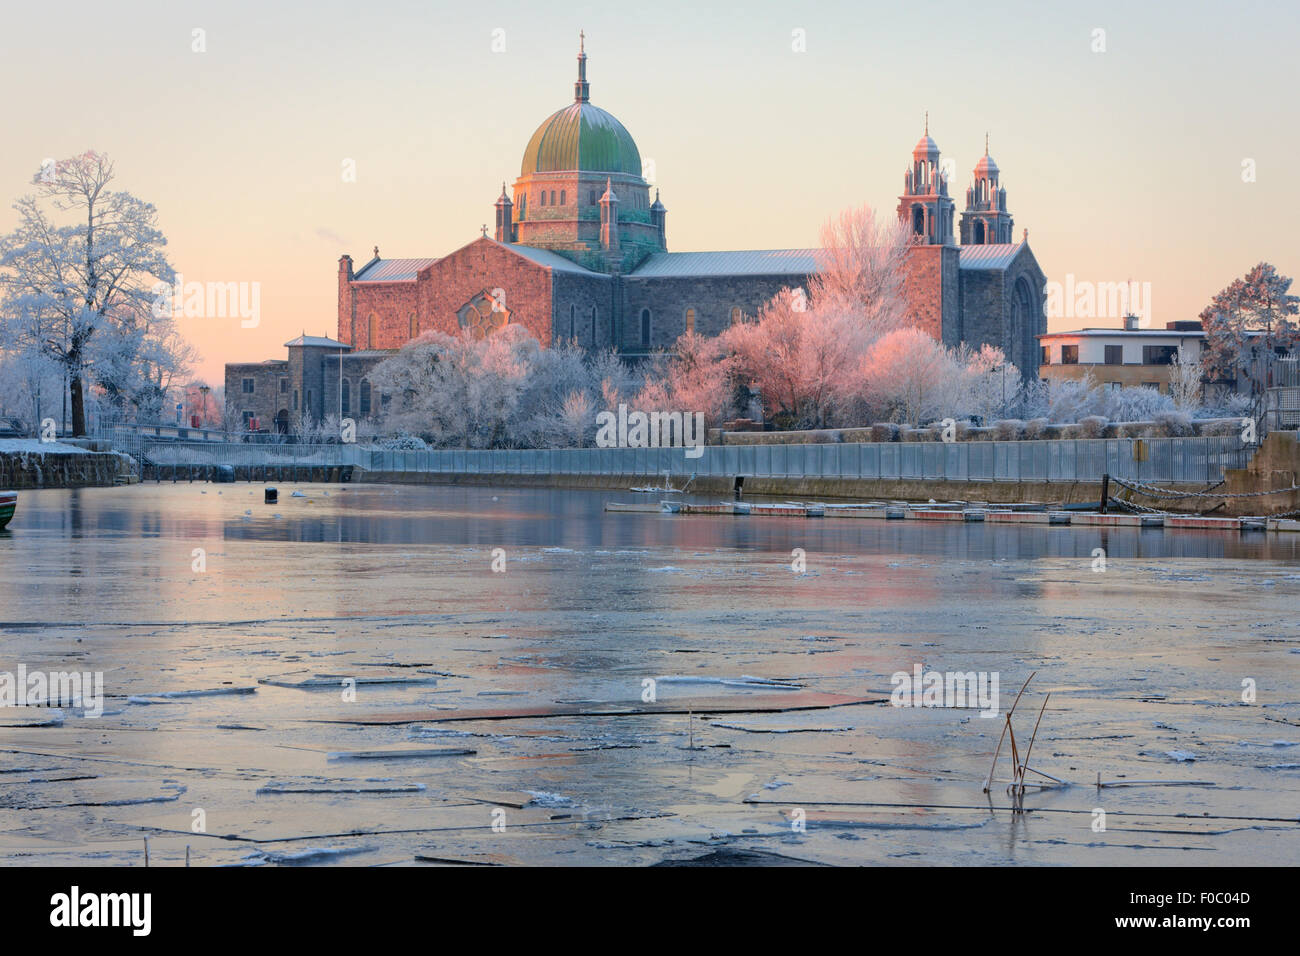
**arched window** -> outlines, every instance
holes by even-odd
[[[642,347],[649,347],[651,338],[651,313],[649,309],[643,309],[641,312],[641,320],[640,324],[641,342]]]
[[[591,339],[590,337],[591,346],[594,348],[596,344],[597,308],[593,305],[590,311]]]
[[[374,313],[370,313],[367,318],[366,323],[366,348],[373,349],[376,347],[377,325],[377,317]]]
[[[540,199],[539,203],[542,207],[546,205],[546,192],[544,189],[540,194]]]
[[[418,326],[416,313],[412,312],[409,319],[409,338],[412,339],[416,338],[418,334]]]
[[[985,244],[985,233],[984,222],[977,220],[975,224],[974,233],[974,244]]]
[[[566,191],[561,189],[560,194],[559,204],[562,206],[566,204]]]
[[[341,415],[347,417],[351,412],[350,394],[351,390],[350,381],[345,377],[341,383]]]
[[[571,303],[570,310],[569,333],[569,339],[571,340],[575,338],[576,334],[576,304]]]
[[[695,330],[696,311],[692,308],[688,308],[685,313],[685,331],[692,334]]]
[[[741,308],[737,306],[732,308],[730,312],[730,321],[732,325],[739,324],[743,319],[743,312]]]
[[[367,379],[362,379],[360,386],[359,413],[361,417],[366,417],[370,414],[371,406],[371,386]]]
[[[594,190],[589,190],[589,205],[596,205],[598,200],[597,199],[597,192]]]

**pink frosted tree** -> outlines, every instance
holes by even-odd
[[[956,417],[960,412],[961,368],[944,346],[919,329],[908,327],[890,332],[874,343],[859,362],[858,377],[866,400],[872,407],[887,410],[906,424],[919,425],[941,415]]]
[[[873,342],[906,324],[907,312],[903,291],[908,243],[907,230],[893,218],[880,222],[871,208],[865,205],[846,211],[822,226],[819,271],[810,279],[808,291],[783,289],[761,309],[755,321],[732,326],[720,338],[735,360],[738,376],[760,388],[766,408],[797,426],[824,427],[844,417],[859,395],[844,388]]]
[[[1272,264],[1261,262],[1217,294],[1200,315],[1206,335],[1202,361],[1209,375],[1222,379],[1233,378],[1243,373],[1255,392],[1267,386],[1267,358],[1272,353],[1293,349],[1300,340],[1300,331],[1295,320],[1300,307],[1300,298],[1288,292],[1292,279],[1279,274]]]

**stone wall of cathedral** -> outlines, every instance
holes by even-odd
[[[641,334],[641,316],[644,309],[650,310],[650,349],[668,348],[686,331],[686,310],[695,309],[695,333],[708,336],[718,335],[730,325],[732,310],[738,307],[748,318],[756,315],[759,309],[784,287],[807,287],[807,277],[784,275],[701,276],[699,277],[646,277],[626,276],[621,279],[623,320],[619,346],[621,351],[637,352],[645,349]]]

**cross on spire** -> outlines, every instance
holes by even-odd
[[[580,30],[580,49],[578,57],[578,78],[574,85],[576,103],[585,103],[589,101],[589,86],[586,76],[585,34]]]

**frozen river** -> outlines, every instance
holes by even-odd
[[[279,485],[279,503],[264,505],[261,485],[168,484],[23,493],[10,531],[0,536],[0,672],[103,672],[103,715],[76,708],[0,708],[0,860],[13,864],[142,864],[146,835],[153,865],[215,864],[323,862],[381,866],[427,862],[632,865],[753,853],[835,864],[1294,864],[1300,841],[1300,535],[824,519],[603,513],[605,501],[658,500],[646,494],[476,487]],[[1023,813],[1011,812],[1009,748],[1004,744],[991,794],[982,793],[1004,723],[973,706],[891,707],[891,674],[920,671],[997,675],[1003,714],[1034,671],[1013,723],[1021,755],[1050,691],[1029,765],[1069,785],[1026,792]]]

